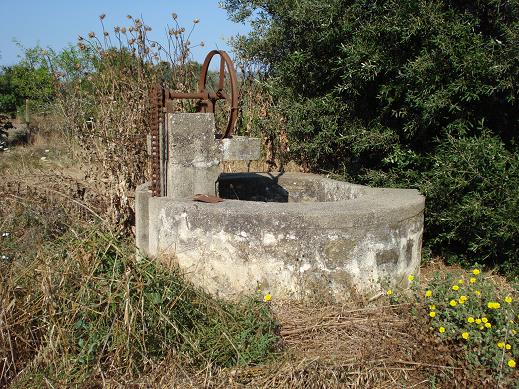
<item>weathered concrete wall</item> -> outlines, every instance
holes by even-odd
[[[166,177],[166,193],[168,197],[177,198],[189,197],[195,194],[214,194],[217,180],[221,172],[220,163],[224,160],[254,160],[260,157],[261,146],[259,138],[242,137],[238,136],[228,139],[215,139],[215,122],[214,115],[210,113],[168,113],[167,118],[167,135],[168,142],[166,171],[161,171],[162,177]]]
[[[196,203],[188,199],[153,198],[138,195],[137,200],[147,201],[147,205],[138,206],[137,211],[148,208],[148,242],[143,242],[145,234],[137,232],[141,240],[139,246],[144,253],[159,258],[174,259],[195,283],[217,295],[232,297],[257,290],[269,292],[278,297],[301,297],[326,294],[337,300],[348,299],[352,293],[370,294],[380,287],[379,282],[387,282],[391,285],[407,283],[407,275],[417,273],[420,264],[423,223],[424,199],[416,190],[378,189],[349,184],[313,175],[289,173],[273,178],[275,184],[286,191],[286,196],[278,202],[228,200],[217,204]],[[239,186],[239,176],[227,177],[227,184],[233,182]],[[220,185],[226,186],[224,176]]]

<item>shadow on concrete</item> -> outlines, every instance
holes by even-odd
[[[247,201],[276,202],[285,203],[289,201],[289,192],[278,183],[278,179],[284,173],[279,173],[275,175],[269,173],[265,174],[251,173],[222,173],[219,177],[216,183],[216,192],[218,196],[224,199],[230,199]]]

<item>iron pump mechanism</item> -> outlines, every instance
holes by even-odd
[[[165,114],[174,112],[172,101],[176,99],[186,99],[197,100],[197,113],[215,113],[218,100],[225,100],[228,111],[228,118],[226,126],[222,130],[221,138],[231,138],[237,121],[239,99],[237,77],[232,60],[226,52],[221,50],[212,50],[207,55],[202,66],[198,84],[198,92],[188,93],[179,92],[165,88],[161,85],[157,85],[152,89],[150,98],[151,102],[150,123],[151,147],[151,168],[152,178],[151,189],[153,196],[162,196],[165,192],[163,180],[163,161],[167,159],[164,135],[165,131]],[[217,90],[209,90],[208,85],[208,75],[210,62],[217,54],[220,58],[220,64]],[[226,73],[229,79],[226,81]]]

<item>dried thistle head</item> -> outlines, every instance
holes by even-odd
[[[82,51],[86,50],[86,45],[84,43],[80,42],[77,43],[78,48]]]
[[[200,21],[200,19],[199,18],[195,18],[193,21],[194,24],[198,24]]]
[[[95,38],[95,33],[92,31],[88,33],[88,37],[91,39]]]
[[[102,13],[99,17],[100,20],[104,20],[106,16],[107,15],[103,13],[103,15]]]
[[[110,36],[108,35],[110,34],[106,31],[102,34],[106,37]]]
[[[132,16],[128,14],[126,17],[128,17],[126,18],[131,20],[133,17]]]
[[[173,20],[177,20],[178,16],[176,13],[172,13],[171,15]]]
[[[135,43],[135,39],[133,38],[132,38],[128,40],[128,42],[131,46],[132,45]]]
[[[114,29],[114,31],[115,33],[119,33],[121,29],[120,28],[119,26],[115,26]]]
[[[78,41],[82,41],[85,39],[80,35],[78,35],[78,39],[77,37]]]

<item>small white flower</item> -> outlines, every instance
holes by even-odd
[[[44,156],[40,158],[43,162],[44,161],[46,160],[46,157]]]
[[[8,232],[4,232],[3,234],[2,232],[2,237],[9,237],[10,233]]]
[[[46,148],[45,153],[49,153],[50,151],[51,150],[47,149]]]

